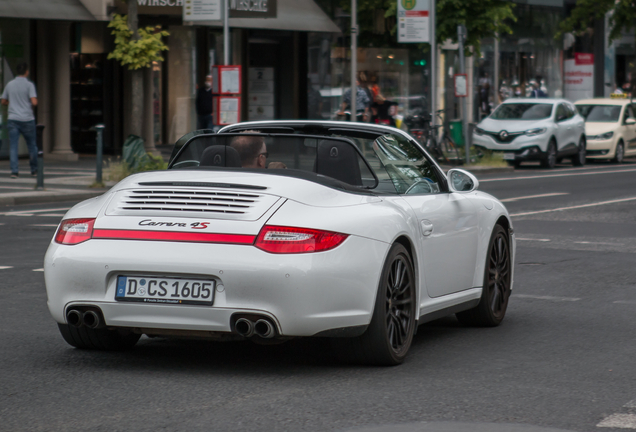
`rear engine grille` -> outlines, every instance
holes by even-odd
[[[130,211],[142,211],[146,210],[159,211],[173,211],[211,213],[240,214],[248,213],[258,202],[260,195],[244,193],[203,191],[193,190],[132,190],[123,197],[119,204],[119,210]]]

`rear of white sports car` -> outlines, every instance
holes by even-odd
[[[370,321],[383,259],[391,245],[374,237],[369,227],[355,227],[355,214],[359,211],[362,220],[373,204],[369,196],[342,193],[304,180],[255,174],[234,174],[229,185],[227,175],[198,172],[166,172],[133,176],[106,195],[79,205],[66,215],[45,257],[45,276],[50,310],[57,323],[78,326],[119,328],[146,334],[186,334],[215,336],[211,332],[270,338],[276,336],[359,335]],[[318,205],[303,203],[306,194],[316,197]]]

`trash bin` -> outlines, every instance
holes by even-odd
[[[463,147],[464,145],[463,124],[461,119],[455,119],[450,121],[449,120],[450,137],[455,144],[460,147]]]

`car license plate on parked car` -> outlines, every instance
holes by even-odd
[[[162,304],[183,304],[212,305],[214,300],[215,280],[203,280],[175,278],[118,276],[117,281],[117,287],[115,299],[119,301],[129,301]]]
[[[503,155],[503,159],[506,160],[514,160],[515,158],[515,153],[504,153]]]

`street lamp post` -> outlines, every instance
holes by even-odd
[[[466,165],[470,164],[469,151],[469,145],[468,138],[469,140],[468,126],[467,97],[462,97],[462,121],[464,141],[465,151]],[[457,29],[459,46],[460,74],[466,74],[465,66],[464,45],[466,40],[467,32],[466,27],[462,25],[458,25]]]
[[[356,81],[357,71],[357,0],[352,0],[351,5],[351,86],[350,109],[351,112],[350,119],[354,123],[357,119],[357,108],[356,104],[357,100],[357,85]]]

